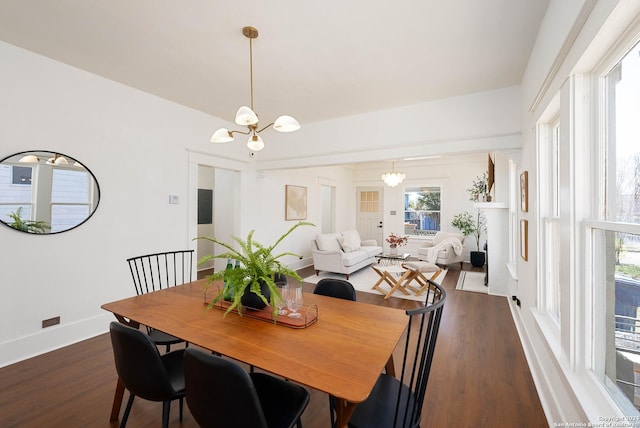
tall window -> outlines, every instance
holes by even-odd
[[[5,222],[9,223],[11,221],[10,214],[15,213],[21,207],[21,217],[27,219],[32,219],[32,181],[33,169],[30,165],[29,167],[6,165],[0,165],[0,219]]]
[[[412,235],[430,235],[434,234],[441,229],[440,218],[441,220],[441,187],[436,186],[430,187],[409,187],[405,189],[404,199],[405,209],[404,216],[405,234]]]
[[[95,202],[94,185],[89,172],[84,169],[74,169],[50,165],[39,164],[32,166],[0,165],[0,219],[8,224],[12,222],[10,215],[19,212],[22,219],[44,221],[51,226],[49,231],[53,233],[72,228],[83,222],[90,214],[94,207]]]
[[[85,170],[69,170],[54,168],[52,178],[51,201],[51,231],[55,232],[72,228],[81,223],[88,217],[91,211],[92,192],[92,185],[89,173]]]
[[[559,209],[560,157],[560,121],[556,119],[538,126],[539,172],[541,228],[541,241],[543,250],[540,266],[541,289],[543,293],[541,301],[543,308],[556,323],[560,324],[560,265],[562,258],[560,252],[560,213]]]
[[[636,409],[640,407],[640,120],[640,44],[638,44],[605,76],[606,124],[606,136],[603,155],[605,168],[602,175],[603,203],[599,204],[599,218],[606,221],[595,221],[591,229],[594,272],[594,313],[605,313],[597,322],[606,333],[596,344],[596,356],[601,355],[596,368],[602,377],[612,396],[627,414],[638,414]]]

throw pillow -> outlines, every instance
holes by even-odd
[[[344,231],[342,237],[342,243],[341,241],[342,249],[346,252],[351,252],[357,250],[361,248],[361,242],[360,237],[357,231]]]
[[[338,251],[342,250],[341,246],[338,240],[339,235],[335,234],[321,234],[316,236],[316,242],[319,250],[324,251]]]

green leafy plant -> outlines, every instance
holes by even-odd
[[[22,219],[21,214],[22,207],[18,207],[16,211],[9,214],[9,216],[13,221],[7,224],[13,228],[25,232],[39,234],[48,233],[46,232],[52,228],[46,221],[40,221],[28,220]]]
[[[238,244],[239,250],[235,249],[232,243],[223,242],[213,237],[199,237],[194,239],[204,239],[215,243],[224,247],[227,251],[217,255],[207,255],[198,260],[198,266],[212,259],[229,259],[239,262],[240,268],[220,271],[208,276],[205,290],[211,286],[214,281],[224,281],[225,285],[211,301],[208,305],[207,310],[212,307],[227,295],[233,296],[230,305],[226,311],[225,315],[236,308],[241,315],[243,306],[241,300],[246,291],[249,290],[256,294],[266,304],[273,308],[273,319],[275,320],[278,314],[277,301],[283,299],[275,283],[275,278],[280,275],[286,275],[302,281],[301,277],[294,271],[282,264],[278,259],[285,256],[302,257],[296,253],[286,252],[278,254],[273,254],[273,250],[288,236],[297,228],[303,226],[316,226],[312,223],[299,221],[285,233],[271,246],[266,246],[254,240],[253,237],[255,230],[250,231],[246,240],[236,237],[231,238]],[[269,300],[260,292],[261,283],[265,283],[270,292]]]
[[[451,225],[463,232],[461,233],[466,236],[472,235],[475,238],[478,251],[480,251],[480,240],[481,236],[486,230],[486,220],[481,210],[477,210],[475,218],[472,214],[467,211],[458,214],[453,217]]]
[[[471,187],[466,190],[470,195],[470,201],[478,201],[480,195],[486,195],[488,192],[488,172],[485,171],[481,176],[477,176],[473,181]]]

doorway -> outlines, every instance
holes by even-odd
[[[331,233],[335,232],[335,198],[336,190],[335,186],[321,184],[320,187],[321,215],[321,220],[320,224],[321,233]]]

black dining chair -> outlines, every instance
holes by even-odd
[[[120,427],[125,428],[135,396],[145,399],[163,403],[162,418],[162,428],[168,427],[171,400],[180,399],[180,421],[182,421],[183,407],[183,399],[185,395],[185,386],[183,362],[184,349],[172,351],[161,356],[156,346],[143,331],[113,321],[110,325],[110,333],[117,373],[120,380],[130,394],[122,419]]]
[[[355,289],[351,283],[345,280],[333,278],[324,278],[317,283],[313,292],[315,294],[355,301],[356,301],[356,293]]]
[[[336,278],[324,278],[317,283],[313,292],[315,294],[338,298],[346,300],[356,301],[356,291],[352,284],[348,281]],[[329,404],[331,427],[335,427],[335,398],[329,394]]]
[[[234,428],[241,427],[264,428],[290,428],[294,426],[302,428],[300,418],[309,401],[309,394],[303,387],[264,373],[248,373],[234,362],[215,355],[202,352],[193,348],[188,348],[184,355],[185,386],[187,404],[193,417],[201,428]]]
[[[194,250],[178,250],[144,255],[127,259],[137,295],[140,295],[193,281],[193,256]],[[184,342],[180,339],[158,330],[147,327],[147,332],[156,345],[167,347],[165,352],[169,352],[171,345]]]
[[[429,284],[424,307],[406,311],[408,318],[406,337],[402,350],[403,354],[400,373],[397,377],[390,373],[381,374],[368,398],[363,402],[358,404],[348,424],[349,428],[414,428],[419,427],[427,383],[429,377],[446,296],[445,290],[431,280],[427,280]]]

